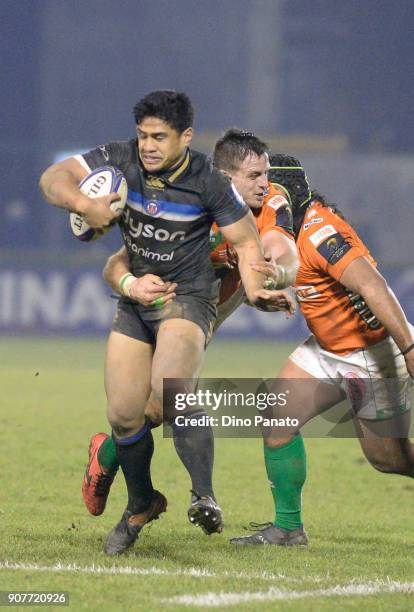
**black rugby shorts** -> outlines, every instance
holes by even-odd
[[[193,296],[177,296],[172,302],[156,310],[151,309],[147,312],[139,305],[125,298],[119,300],[112,326],[112,330],[144,342],[155,345],[159,327],[163,321],[177,318],[192,321],[202,329],[206,339],[206,347],[210,340],[217,315],[216,301],[202,300]]]

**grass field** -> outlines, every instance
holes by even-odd
[[[105,402],[102,381],[103,341],[3,340],[0,347],[1,375],[1,411],[0,590],[70,591],[70,607],[75,610],[198,610],[207,607],[253,610],[329,610],[333,609],[406,610],[414,608],[414,539],[412,514],[414,483],[408,479],[376,473],[362,458],[357,440],[308,439],[306,443],[308,454],[308,480],[304,492],[304,521],[311,541],[307,548],[254,547],[246,550],[230,546],[228,538],[242,533],[250,520],[261,522],[273,519],[271,498],[264,472],[261,442],[256,439],[217,439],[215,470],[216,493],[225,512],[226,532],[208,537],[187,523],[190,482],[176,455],[171,440],[162,439],[162,432],[157,429],[153,471],[154,484],[169,498],[169,511],[145,530],[133,550],[120,558],[108,558],[101,552],[105,535],[119,519],[125,503],[125,486],[121,476],[115,482],[105,514],[97,519],[89,516],[81,501],[80,488],[90,433],[108,429],[104,414]],[[221,343],[217,340],[209,347],[204,376],[268,377],[274,375],[290,347],[265,344]]]

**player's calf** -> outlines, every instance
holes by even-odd
[[[385,438],[374,444],[362,444],[365,456],[371,465],[378,471],[383,473],[405,475],[405,476],[414,477],[414,445],[407,439],[387,439]]]

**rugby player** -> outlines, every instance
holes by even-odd
[[[239,193],[252,211],[269,267],[274,287],[283,288],[292,284],[297,273],[298,263],[293,234],[291,206],[282,190],[277,190],[267,179],[269,164],[267,144],[251,133],[231,128],[216,143],[213,156],[214,166],[230,178]],[[126,248],[122,247],[118,252],[108,258],[104,271],[104,278],[113,290],[141,304],[148,304],[163,289],[165,302],[174,300],[176,287],[163,282],[161,278],[148,274],[138,279],[132,274]],[[244,301],[245,295],[237,264],[237,257],[230,242],[225,240],[217,224],[212,225],[211,258],[215,267],[217,277],[221,279],[218,315],[214,330]],[[102,514],[112,481],[107,478],[108,473],[114,473],[117,468],[116,450],[108,451],[113,442],[108,439],[103,450],[99,448],[100,440],[108,437],[100,432],[92,437],[92,445],[98,446],[94,479],[84,479],[83,494],[85,505],[92,514]],[[146,414],[155,426],[163,421],[162,407],[152,394],[147,405]],[[197,488],[193,467],[190,463],[187,467],[191,478],[193,490]]]
[[[272,392],[289,387],[290,393],[286,409],[277,411],[277,417],[293,416],[301,425],[348,397],[352,407],[351,415],[363,452],[370,463],[381,472],[414,476],[414,446],[408,439],[410,399],[414,374],[414,353],[413,332],[396,298],[377,269],[375,261],[354,230],[337,209],[316,192],[310,192],[305,175],[299,161],[288,156],[280,155],[271,158],[270,180],[284,187],[292,200],[294,228],[300,264],[295,283],[296,296],[312,335],[289,356],[279,375]],[[306,459],[302,437],[295,428],[286,428],[281,432],[275,427],[264,432],[264,451],[266,468],[275,505],[276,515],[274,523],[259,525],[256,534],[231,539],[235,545],[305,545],[308,540],[301,521],[301,492],[306,476]],[[266,265],[260,264],[255,268],[266,273]]]
[[[167,502],[164,496],[153,488],[150,472],[153,444],[152,432],[144,414],[146,404],[151,392],[160,404],[163,378],[197,379],[202,363],[205,347],[215,321],[218,287],[209,257],[209,234],[211,223],[216,221],[225,238],[231,241],[237,252],[242,279],[249,301],[253,304],[262,304],[270,300],[287,300],[280,293],[263,289],[263,275],[249,264],[263,261],[262,250],[253,218],[248,208],[229,181],[209,163],[205,156],[188,148],[192,138],[193,106],[185,94],[172,91],[155,91],[146,96],[133,107],[138,136],[126,142],[113,142],[53,165],[44,172],[40,180],[40,187],[47,201],[59,207],[81,214],[92,228],[102,228],[119,221],[132,272],[136,277],[153,274],[165,282],[177,284],[174,300],[164,305],[163,295],[156,296],[149,305],[120,299],[109,339],[105,367],[105,385],[108,403],[107,414],[112,427],[117,459],[123,470],[128,492],[128,503],[121,519],[108,536],[105,547],[106,554],[119,554],[134,544],[143,526],[166,510]],[[204,437],[195,441],[188,434],[181,446],[185,464],[194,462],[193,471],[199,471],[198,485],[193,496],[191,514],[208,533],[222,530],[222,514],[214,496],[211,481],[213,454],[213,433],[204,427]],[[124,173],[129,187],[127,205],[121,217],[110,210],[110,203],[118,198],[117,194],[91,199],[81,193],[78,184],[91,170],[104,165],[114,165]],[[93,477],[93,461],[97,448],[91,448],[87,479]],[[200,410],[195,410],[195,419],[203,416]]]

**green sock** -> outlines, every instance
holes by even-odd
[[[267,475],[269,480],[276,510],[274,526],[292,530],[299,528],[302,523],[301,518],[301,493],[306,477],[306,455],[302,437],[299,433],[290,442],[280,447],[272,448],[264,445],[264,453]]]
[[[119,464],[117,457],[116,446],[111,436],[101,445],[98,451],[98,460],[101,466],[111,471],[118,470]]]

